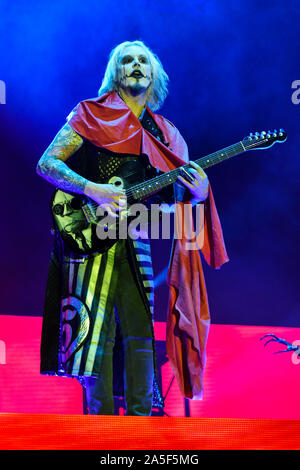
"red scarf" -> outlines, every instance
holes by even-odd
[[[199,250],[186,250],[186,237],[179,239],[173,239],[173,243],[167,279],[170,290],[167,319],[167,331],[166,348],[169,360],[182,393],[187,398],[201,399],[203,392],[203,376],[206,359],[206,345],[210,322],[210,316],[206,289]],[[189,161],[187,145],[175,126],[162,116],[152,113],[147,106],[147,110],[163,133],[165,139],[169,146],[164,145],[142,126],[139,120],[115,91],[96,98],[82,101],[74,108],[69,119],[69,124],[77,133],[97,146],[119,153],[136,154],[145,153],[153,166],[164,172],[169,171],[185,164]],[[222,231],[210,186],[209,195],[205,202],[204,241],[201,250],[207,263],[214,268],[218,268],[229,260],[225,248]],[[183,203],[178,204],[183,208]]]

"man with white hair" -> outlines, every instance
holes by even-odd
[[[153,405],[163,406],[157,381],[153,324],[153,276],[149,240],[119,240],[104,253],[96,252],[84,257],[78,257],[63,241],[55,226],[55,245],[51,256],[45,302],[41,348],[41,373],[77,377],[85,388],[89,414],[114,414],[114,392],[126,397],[126,415],[150,416]],[[118,217],[126,207],[125,190],[107,182],[109,178],[123,162],[146,153],[149,159],[148,165],[164,173],[188,162],[188,153],[186,144],[175,126],[163,117],[153,113],[162,105],[167,94],[168,77],[156,55],[141,41],[127,41],[113,48],[97,98],[81,101],[68,116],[68,121],[58,133],[39,161],[37,168],[38,174],[63,191],[89,197],[113,217]],[[199,351],[199,358],[195,361],[190,344],[186,350],[184,331],[180,347],[170,340],[169,355],[183,394],[191,398],[201,393],[202,383],[201,370],[195,375],[196,366],[204,367],[203,351]],[[213,203],[206,174],[197,164],[190,162],[190,178],[177,177],[185,189],[185,200],[195,204],[209,199],[208,210]],[[174,247],[171,264],[176,257],[191,261],[202,291],[205,289],[197,253],[182,256],[183,248]],[[119,359],[114,365],[120,374],[124,370],[123,391],[115,392],[113,385],[113,356],[116,345],[120,346],[124,363]],[[203,329],[197,326],[190,336],[199,335],[208,327],[209,317],[205,293],[200,296],[202,312],[198,312]],[[175,292],[178,297],[185,280],[176,289],[172,277],[175,270],[170,266],[170,283],[174,284],[170,303],[174,318],[169,323],[175,322]],[[191,356],[193,363],[186,367],[177,365],[178,353],[185,360]],[[176,323],[169,330],[169,337],[175,338],[174,332]],[[222,262],[227,258],[224,247]],[[188,369],[195,371],[186,378]],[[195,309],[187,304],[190,313]]]

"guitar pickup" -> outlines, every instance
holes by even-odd
[[[82,205],[82,210],[85,216],[88,223],[96,222],[97,218],[94,208],[91,205],[87,204],[86,203],[83,207]]]

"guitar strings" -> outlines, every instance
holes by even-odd
[[[136,199],[136,193],[138,192],[143,193],[147,185],[152,191],[149,193],[139,195],[145,196],[163,188],[176,181],[180,169],[190,167],[188,162],[187,164],[181,167],[171,170],[165,174],[163,174],[133,186],[125,190],[125,194],[127,199]],[[220,151],[215,152],[207,156],[202,157],[194,161],[201,166],[202,162],[206,164],[201,167],[206,168],[212,166],[216,163],[248,150],[256,146],[262,142],[266,142],[266,139],[256,139],[245,148],[241,141],[226,148]],[[89,204],[94,208],[98,207],[98,203],[93,201]],[[161,183],[157,187],[156,183]],[[219,158],[223,157],[224,154],[226,158]],[[229,154],[233,151],[232,155]]]
[[[142,193],[146,186],[151,187],[153,184],[153,190],[159,189],[172,183],[176,181],[178,173],[180,172],[180,168],[185,168],[189,167],[189,162],[188,164],[170,171],[165,174],[159,176],[147,181],[147,180],[132,187],[127,189],[126,193],[132,196],[139,191]],[[210,155],[203,157],[196,161],[196,163],[203,160],[206,164],[208,159],[210,164],[202,167],[205,168],[211,166],[215,163],[220,160],[219,155],[223,153],[227,159],[230,155],[228,155],[231,150],[234,150],[234,154],[231,155],[232,157],[236,152],[236,148],[239,147],[239,150],[245,151],[243,147],[241,149],[241,142],[234,144],[219,152],[216,152]],[[158,182],[162,182],[161,187],[157,187],[156,184]],[[150,184],[147,183],[150,181]]]
[[[236,151],[238,148],[238,153],[245,151],[252,147],[257,146],[257,144],[265,140],[261,139],[255,141],[251,144],[247,146],[247,149],[244,148],[243,143],[239,142],[228,147],[223,150],[213,153],[207,156],[202,157],[196,161],[196,163],[205,162],[206,164],[209,159],[209,164],[203,165],[202,168],[206,168],[220,161],[224,160],[224,158],[220,159],[219,155],[223,154],[226,156],[225,159],[236,155]],[[155,192],[155,186],[157,181],[163,182],[162,187],[167,185],[177,180],[177,173],[179,173],[181,168],[185,168],[189,167],[189,162],[188,164],[170,171],[166,174],[160,175],[150,180],[152,182],[149,184],[154,184],[153,188]],[[125,191],[133,194],[133,193],[138,191],[142,191],[147,184],[147,180],[143,182],[129,188]],[[230,154],[231,150],[235,152],[231,156]]]

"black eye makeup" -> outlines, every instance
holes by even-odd
[[[132,61],[132,57],[130,56],[126,56],[121,59],[121,64],[125,64],[130,62],[131,59]]]
[[[123,65],[127,63],[129,63],[133,61],[133,57],[129,55],[124,56],[121,60],[121,64]],[[142,63],[148,63],[148,61],[147,57],[143,56],[139,56],[139,61]]]

